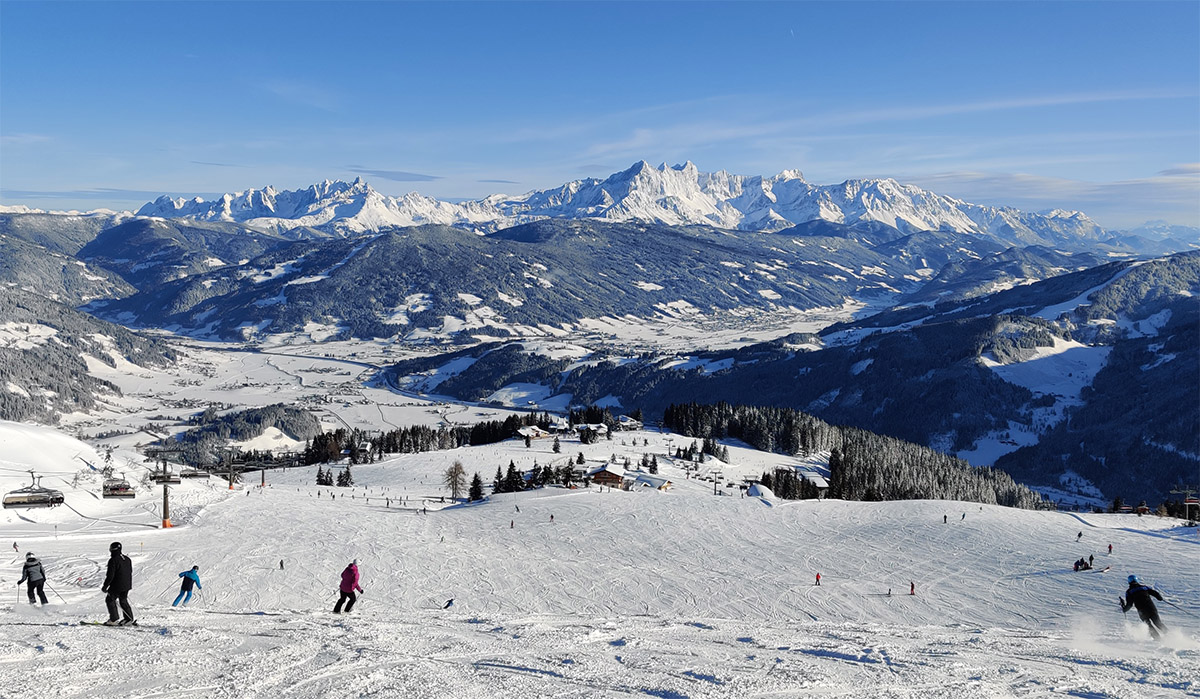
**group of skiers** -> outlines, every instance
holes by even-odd
[[[110,556],[102,589],[109,615],[104,625],[114,626],[137,624],[127,596],[132,589],[132,563],[129,557],[123,554],[121,542],[114,542],[109,546]],[[1161,620],[1153,600],[1166,601],[1158,591],[1140,582],[1134,574],[1128,577],[1129,586],[1124,597],[1118,598],[1123,613],[1135,607],[1141,620],[1147,624],[1153,638],[1158,639],[1167,629]],[[357,599],[356,593],[364,593],[356,558],[342,571],[339,589],[339,598],[333,609],[334,613],[350,612]],[[46,582],[46,575],[41,563],[32,552],[27,552],[19,585],[26,583],[30,605],[39,600],[44,605],[49,603],[43,589]],[[191,600],[193,587],[202,591],[199,576],[199,566],[194,565],[191,569],[178,573],[182,579],[180,591],[171,606],[186,605]],[[1082,558],[1074,563],[1076,570],[1091,568],[1091,562]],[[821,575],[817,572],[815,585],[821,585]],[[910,595],[915,593],[915,583],[911,583]]]
[[[105,601],[110,618],[102,624],[111,626],[135,625],[136,621],[128,597],[132,587],[132,561],[123,551],[121,542],[114,542],[109,546],[110,555],[101,591],[106,593]],[[43,590],[46,580],[46,576],[42,565],[32,552],[27,552],[18,586],[26,583],[30,605],[40,601],[43,606],[50,603]],[[363,593],[357,561],[353,560],[343,571],[339,588],[340,596],[334,608],[334,613],[349,612],[353,609],[357,597],[356,593]],[[187,605],[191,601],[193,588],[203,590],[199,575],[199,565],[193,565],[191,569],[179,573],[178,577],[182,578],[180,590],[171,606]],[[279,566],[282,571],[284,563],[282,559]]]

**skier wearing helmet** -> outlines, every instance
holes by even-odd
[[[32,552],[27,552],[21,579],[17,582],[18,586],[28,581],[27,591],[30,605],[36,603],[35,593],[40,599],[43,606],[49,603],[43,589],[46,579],[42,565]]]
[[[1124,598],[1118,598],[1123,612],[1127,612],[1131,607],[1136,607],[1139,617],[1146,622],[1153,638],[1158,639],[1166,630],[1165,624],[1160,620],[1156,606],[1151,598],[1156,598],[1163,602],[1163,596],[1151,587],[1140,583],[1135,575],[1129,575],[1128,580],[1129,585]]]
[[[120,542],[113,542],[110,546],[110,557],[107,568],[106,578],[102,587],[102,591],[107,593],[106,603],[109,613],[109,620],[103,623],[110,626],[136,624],[128,598],[128,594],[132,587],[132,564],[130,559],[122,553],[122,546]],[[125,617],[118,619],[118,602]]]

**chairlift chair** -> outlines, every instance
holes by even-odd
[[[7,493],[3,499],[3,508],[27,508],[50,507],[64,503],[65,499],[61,491],[40,486],[40,479],[31,469],[30,474],[32,481],[31,485]]]
[[[104,499],[115,498],[132,498],[136,497],[135,491],[125,479],[118,478],[106,479],[103,485],[102,495]]]

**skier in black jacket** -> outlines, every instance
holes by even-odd
[[[36,600],[35,595],[39,596],[42,604],[48,604],[48,600],[42,589],[46,579],[42,565],[32,552],[28,552],[22,572],[22,577],[18,582],[18,586],[28,580],[28,596],[30,604],[35,604]]]
[[[106,577],[101,591],[107,592],[106,603],[109,613],[109,619],[104,625],[123,625],[136,623],[128,599],[128,594],[132,587],[132,564],[130,559],[122,553],[122,545],[118,542],[113,542],[110,546],[110,558],[108,563]],[[123,619],[118,619],[118,602],[124,615]]]
[[[1118,598],[1123,612],[1127,612],[1131,607],[1136,607],[1140,618],[1146,622],[1153,638],[1158,639],[1166,630],[1165,624],[1160,620],[1156,606],[1151,598],[1156,598],[1163,602],[1161,594],[1153,588],[1140,583],[1134,574],[1128,577],[1129,586],[1126,592],[1125,598]]]

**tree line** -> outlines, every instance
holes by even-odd
[[[820,451],[830,451],[830,476],[828,496],[849,500],[951,499],[1026,508],[1044,507],[1041,496],[1013,480],[1008,474],[996,469],[972,467],[965,461],[920,445],[858,429],[830,425],[815,417],[790,408],[760,407],[719,403],[711,405],[690,403],[670,406],[664,411],[663,426],[686,436],[716,439],[737,438],[761,450],[803,456]]]

